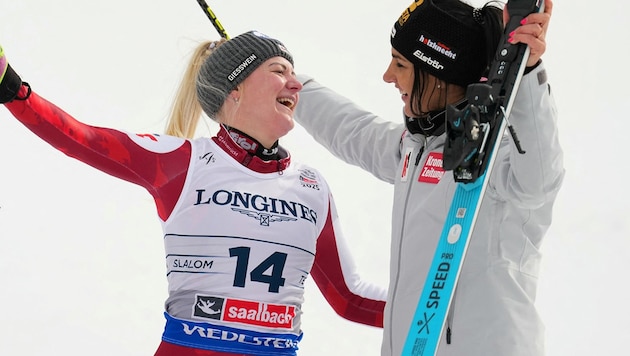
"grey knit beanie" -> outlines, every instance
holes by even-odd
[[[229,93],[247,78],[257,67],[270,58],[278,56],[284,57],[293,65],[293,60],[292,56],[281,42],[257,31],[249,31],[230,39],[217,47],[201,66],[196,83],[196,89],[202,109],[209,117],[214,119],[222,106]]]

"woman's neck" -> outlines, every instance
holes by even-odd
[[[277,159],[278,147],[278,141],[274,142],[270,147],[265,147],[257,140],[251,136],[236,128],[224,125],[225,128],[234,141],[241,147],[247,151],[252,155],[257,156],[265,161],[269,160],[273,160]]]

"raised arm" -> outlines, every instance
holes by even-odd
[[[92,126],[80,122],[64,111],[32,91],[29,84],[23,83],[20,78],[6,62],[6,58],[0,48],[0,100],[13,115],[32,132],[65,154],[113,176],[139,185],[147,189],[154,198],[161,218],[166,219],[176,202],[186,177],[190,155],[190,142],[183,139],[167,136],[131,134],[116,130]]]

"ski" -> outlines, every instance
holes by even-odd
[[[445,170],[452,170],[457,185],[430,268],[407,335],[402,356],[432,356],[436,355],[463,262],[475,224],[501,138],[507,128],[519,153],[525,154],[508,119],[529,55],[529,46],[522,44],[513,45],[508,42],[509,34],[520,25],[521,20],[531,13],[543,11],[544,5],[543,0],[508,0],[506,5],[510,16],[491,64],[487,82],[470,84],[466,93],[468,104],[460,110],[453,106],[447,107],[446,140],[443,155],[443,166]]]

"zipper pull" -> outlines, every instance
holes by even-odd
[[[416,158],[415,162],[415,166],[418,166],[420,160],[422,156],[424,150],[424,146],[422,147],[421,147]]]
[[[447,327],[446,334],[446,340],[447,344],[451,344],[451,328],[449,327]]]

